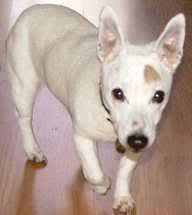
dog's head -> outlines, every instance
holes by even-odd
[[[162,112],[168,101],[174,72],[180,63],[183,53],[183,47],[185,35],[185,19],[184,15],[180,14],[171,19],[165,28],[163,32],[156,41],[141,47],[132,45],[124,40],[123,35],[117,17],[111,8],[107,7],[102,11],[100,18],[100,23],[98,31],[98,40],[97,53],[102,65],[101,85],[104,104],[109,109],[115,130],[116,131],[120,142],[125,148],[129,148],[136,152],[151,146],[155,139],[156,127],[161,117]]]

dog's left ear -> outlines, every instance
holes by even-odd
[[[174,71],[180,63],[183,55],[183,48],[185,37],[185,16],[182,14],[178,14],[178,15],[172,18],[169,22],[165,28],[163,32],[158,39],[155,44],[154,50],[158,55],[163,62],[170,70]]]
[[[109,62],[114,60],[119,54],[122,49],[123,45],[123,38],[118,19],[115,13],[109,6],[105,7],[101,13],[100,18],[100,20],[98,32],[98,37],[97,52],[98,56],[102,63],[103,62]]]

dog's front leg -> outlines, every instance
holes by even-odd
[[[133,160],[129,158],[126,155],[121,158],[120,163],[119,169],[118,171],[116,184],[114,196],[114,209],[118,209],[121,212],[128,212],[129,215],[130,211],[134,209],[135,205],[135,203],[131,195],[130,191],[130,187],[132,175],[134,171],[137,161],[137,159],[133,159]]]
[[[100,162],[99,162],[97,154],[98,154],[97,150],[97,146],[95,142],[94,141],[90,139],[77,134],[75,134],[75,138],[74,138],[77,151],[80,158],[84,175],[86,179],[90,182],[93,187],[94,191],[101,194],[105,194],[110,187],[110,182],[109,178],[105,176],[101,168]]]

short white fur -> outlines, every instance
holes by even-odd
[[[118,138],[123,146],[127,149],[120,162],[115,190],[114,208],[124,211],[128,211],[134,207],[134,201],[131,196],[130,187],[132,174],[141,153],[135,153],[129,150],[126,141],[127,137],[139,129],[149,138],[148,149],[153,143],[155,138],[157,125],[161,117],[162,112],[168,101],[174,72],[182,60],[185,31],[185,20],[184,15],[180,14],[171,19],[163,32],[157,40],[145,46],[134,46],[125,40],[115,12],[109,7],[104,8],[100,17],[100,24],[98,29],[77,13],[65,7],[49,5],[38,5],[30,8],[23,12],[10,32],[7,41],[7,67],[20,128],[25,151],[29,159],[40,162],[46,159],[35,139],[32,127],[32,118],[33,104],[37,91],[41,85],[46,85],[49,89],[67,108],[73,120],[74,136],[74,141],[81,163],[85,178],[90,182],[96,192],[104,193],[110,188],[110,179],[104,174],[98,158],[96,140],[108,140],[114,142]],[[146,65],[153,67],[158,73],[161,79],[150,84],[145,83],[144,72]],[[151,100],[156,90],[164,90],[166,99],[160,104],[153,104]],[[116,101],[112,95],[112,90],[117,87],[122,88],[126,98],[124,102]],[[110,116],[103,107],[99,93],[100,83],[104,105],[110,110]],[[132,126],[135,120],[138,126]],[[107,120],[107,117],[111,119],[112,123]]]

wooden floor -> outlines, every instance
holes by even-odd
[[[113,187],[106,196],[99,196],[93,192],[83,178],[78,160],[75,153],[72,142],[72,134],[70,118],[60,103],[45,89],[40,92],[35,107],[33,122],[38,141],[48,158],[48,165],[44,168],[34,166],[26,161],[21,142],[19,130],[13,112],[13,107],[2,63],[0,75],[0,215],[107,215],[118,214],[112,210],[112,201]],[[120,13],[124,29],[130,40],[135,43],[143,43],[156,38],[170,17],[179,12],[185,13],[187,20],[187,37],[184,52],[184,60],[177,73],[170,102],[163,116],[155,146],[144,154],[135,172],[132,189],[137,205],[137,215],[192,215],[192,0],[168,0],[164,1],[158,0],[126,0],[118,6],[125,12]],[[120,157],[115,150],[113,145],[101,143],[100,154],[105,171],[112,179],[114,185],[118,163]],[[3,63],[3,43],[6,33],[11,1],[2,0],[0,4],[0,56]],[[98,10],[90,1],[84,0],[83,14],[96,21],[95,15]],[[119,10],[117,6],[118,1],[102,0],[97,5],[110,4]],[[12,6],[12,12],[17,9]]]

